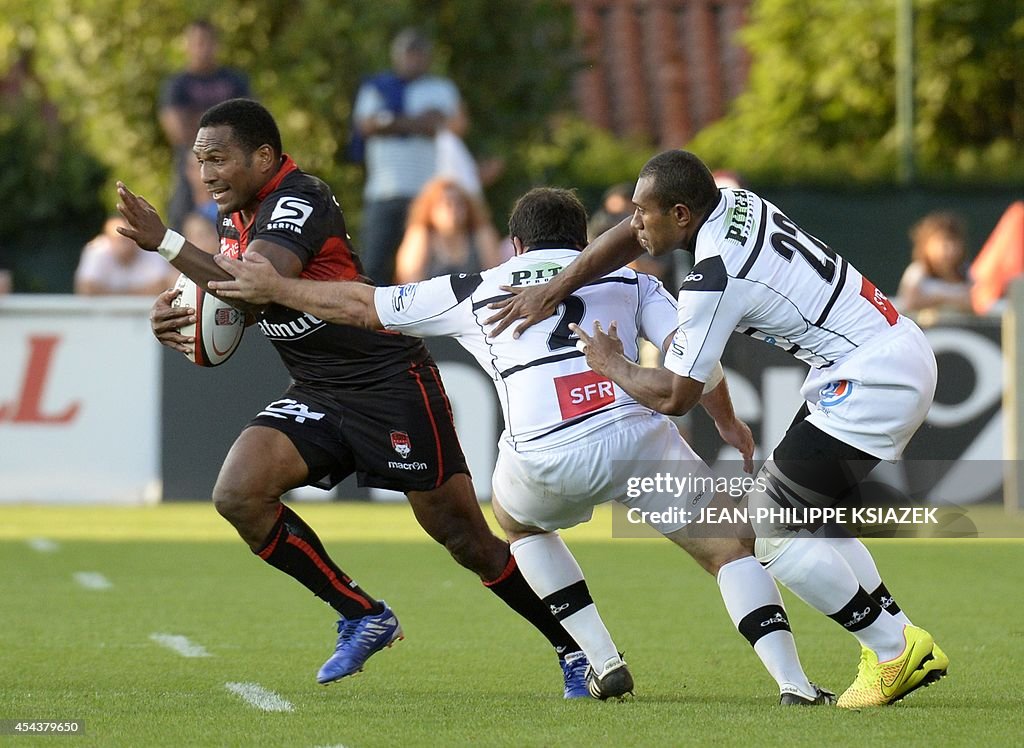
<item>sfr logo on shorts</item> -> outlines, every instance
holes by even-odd
[[[578,373],[555,378],[554,382],[562,418],[567,419],[596,410],[615,401],[614,387],[611,380],[592,371]]]

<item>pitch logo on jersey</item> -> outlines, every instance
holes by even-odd
[[[846,380],[841,380],[827,384],[819,390],[819,405],[824,408],[833,407],[843,402],[852,394],[854,387],[853,383]]]
[[[408,458],[411,453],[411,443],[409,435],[405,432],[392,430],[390,434],[391,445],[395,452],[399,454],[403,459]]]
[[[419,284],[413,283],[403,285],[395,287],[392,293],[392,304],[393,310],[397,313],[402,312],[411,305]]]
[[[301,233],[301,229],[313,211],[313,206],[307,201],[294,197],[282,197],[274,208],[266,228],[270,230],[286,229],[296,233]]]
[[[726,235],[726,239],[733,240],[741,244],[746,242],[750,234],[753,223],[753,215],[750,209],[750,193],[742,190],[734,191],[735,203],[728,218],[729,224]]]
[[[559,273],[564,267],[558,263],[547,262],[529,266],[512,271],[508,285],[515,287],[543,284],[547,283]]]
[[[554,382],[561,415],[564,420],[597,410],[615,401],[614,387],[611,380],[589,370],[584,372],[554,378]]]

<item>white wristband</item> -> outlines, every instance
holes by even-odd
[[[718,362],[705,383],[702,391],[702,395],[708,394],[718,386],[724,378],[724,371],[720,362]]]
[[[185,243],[185,238],[180,234],[168,228],[156,251],[169,262],[173,261],[177,257]]]

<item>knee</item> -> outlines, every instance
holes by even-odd
[[[256,502],[253,494],[247,491],[244,487],[230,481],[218,480],[215,486],[212,496],[214,507],[221,516],[237,528],[244,526],[251,518]]]

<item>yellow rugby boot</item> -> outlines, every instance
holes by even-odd
[[[838,699],[836,707],[851,709],[874,706],[883,706],[901,699],[917,688],[928,685],[945,675],[948,660],[943,653],[940,659],[934,655],[934,642],[930,634],[922,629],[908,625],[904,627],[905,649],[900,655],[890,660],[879,663],[874,652],[863,647],[857,677],[854,682]]]

